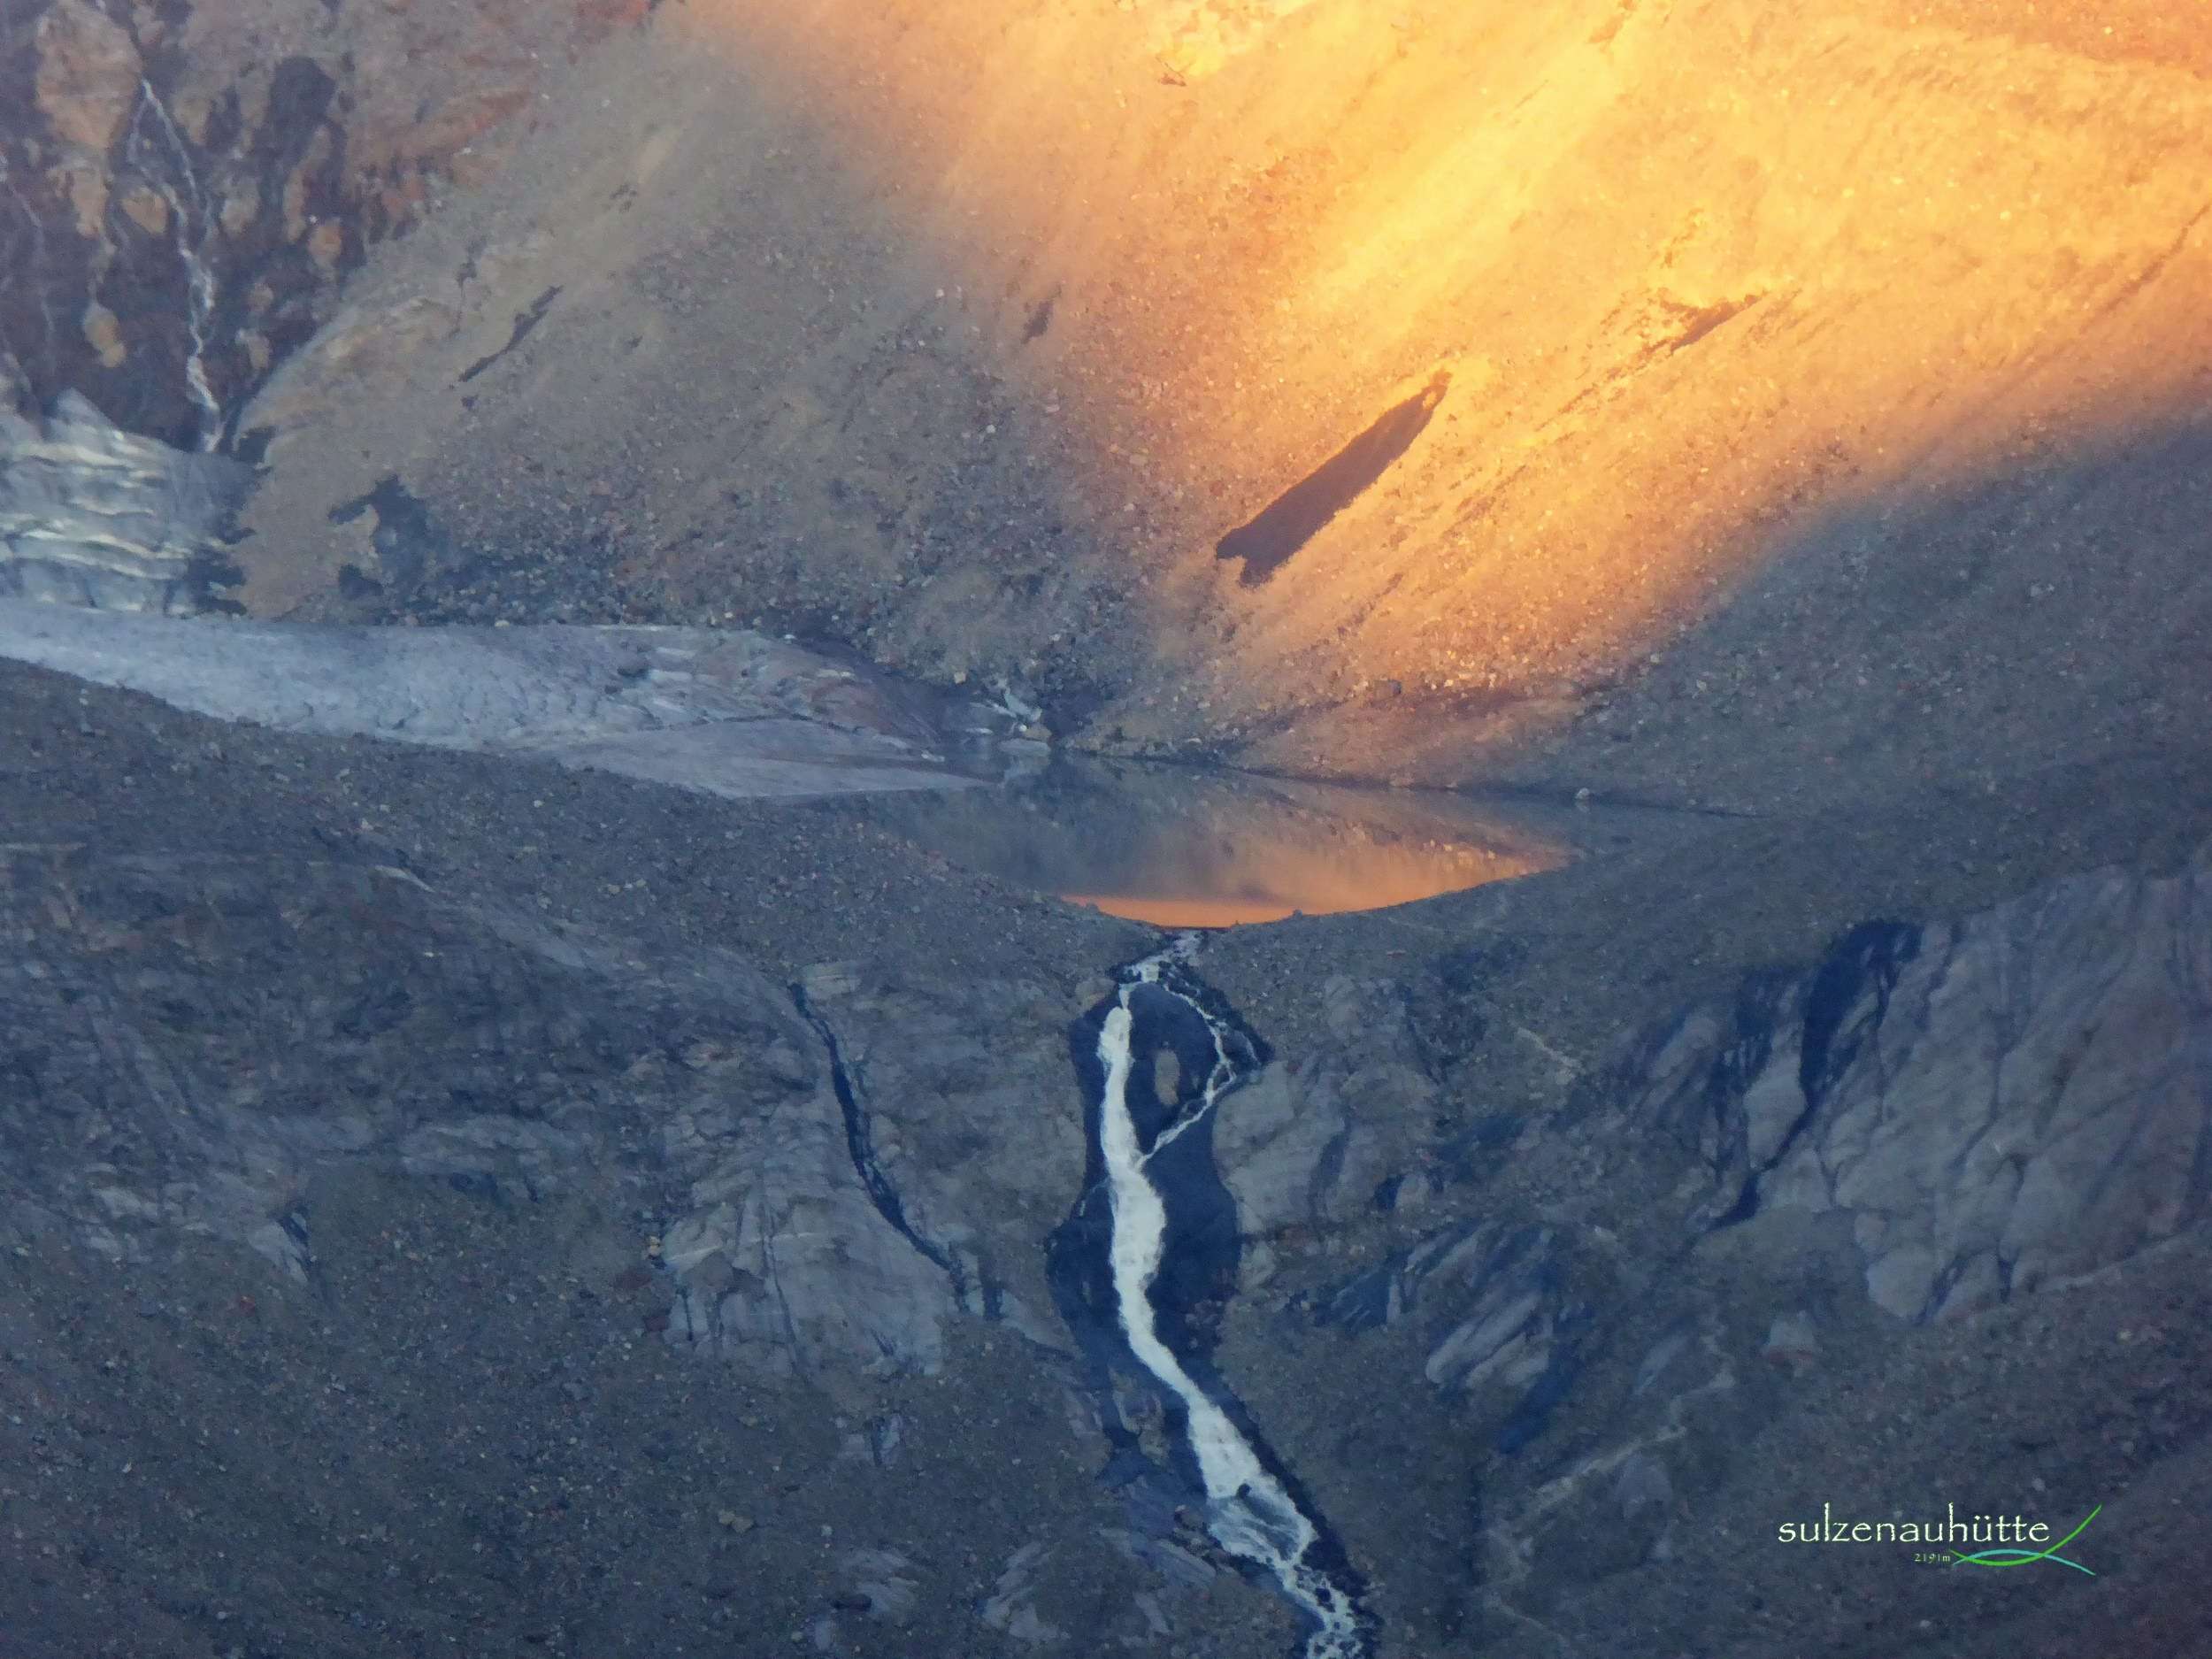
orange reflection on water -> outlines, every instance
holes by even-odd
[[[1217,928],[1282,920],[1300,912],[1295,909],[1260,901],[1224,901],[1140,895],[1099,895],[1064,894],[1057,895],[1069,902],[1095,909],[1107,915],[1171,928]]]
[[[1348,787],[1194,769],[1075,761],[1064,756],[1048,772],[1007,794],[989,790],[871,805],[946,857],[1110,915],[1165,927],[1214,928],[1389,907],[1556,868],[1567,863],[1585,820],[1569,829],[1526,810],[1440,793]]]
[[[1551,848],[1509,851],[1432,842],[1409,846],[1365,843],[1344,826],[1333,826],[1335,833],[1308,823],[1304,833],[1321,838],[1301,846],[1263,828],[1227,840],[1213,835],[1148,837],[1142,883],[1113,891],[1068,891],[1057,896],[1113,916],[1167,927],[1212,928],[1277,921],[1299,914],[1323,915],[1382,909],[1558,867],[1566,860],[1563,852]]]

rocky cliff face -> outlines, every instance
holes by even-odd
[[[1951,927],[1870,924],[1846,935],[1816,972],[1793,979],[1747,981],[1732,1007],[1689,1014],[1641,1062],[1650,1081],[1632,1111],[1663,1122],[1709,1164],[1714,1184],[1695,1224],[1701,1230],[1750,1224],[1776,1210],[1845,1225],[1863,1259],[1866,1294],[1886,1312],[1913,1322],[1958,1317],[2047,1282],[2074,1280],[2189,1228],[2212,1200],[2206,1117],[2208,946],[2202,863],[2166,881],[2092,875]]]
[[[65,389],[84,395],[127,431],[192,449],[226,438],[229,413],[329,316],[341,285],[373,243],[406,230],[449,189],[490,175],[549,68],[566,53],[644,15],[646,4],[591,0],[556,7],[472,6],[119,5],[87,0],[40,0],[0,21],[0,257],[9,275],[0,296],[0,357],[17,360],[41,406]]]
[[[741,951],[638,940],[387,867],[277,856],[115,855],[21,846],[7,866],[14,1083],[0,1121],[13,1228],[9,1386],[41,1425],[12,1511],[97,1537],[131,1511],[126,1464],[262,1532],[318,1524],[246,1455],[146,1433],[104,1453],[105,1402],[157,1386],[214,1410],[198,1371],[155,1365],[139,1331],[238,1345],[284,1402],[253,1412],[275,1456],[313,1455],[342,1493],[387,1469],[331,1412],[403,1413],[402,1444],[492,1434],[496,1466],[453,1473],[436,1504],[379,1499],[403,1601],[335,1563],[307,1600],[158,1548],[98,1568],[107,1596],[154,1595],[138,1630],[320,1631],[334,1653],[472,1618],[537,1617],[547,1641],[597,1648],[649,1617],[673,1641],[711,1640],[738,1595],[748,1627],[857,1653],[1202,1647],[1210,1651],[1602,1651],[1624,1622],[1678,1649],[1889,1653],[1899,1617],[1928,1619],[1959,1653],[2087,1617],[2106,1640],[2162,1612],[2167,1489],[2203,1455],[2202,1232],[2212,1123],[2212,978],[2203,914],[2212,864],[2077,876],[1954,922],[1861,926],[1801,972],[1764,970],[1517,1101],[1470,1096],[1470,1069],[1517,1033],[1440,1016],[1439,985],[1467,986],[1464,951],[1275,989],[1311,1012],[1247,1054],[1241,1087],[1219,1094],[1173,1024],[1123,1029],[1141,1132],[1202,1159],[1231,1233],[1191,1225],[1197,1175],[1150,1161],[1169,1217],[1159,1328],[1341,1563],[1312,1580],[1360,1611],[1339,1630],[1236,1580],[1267,1553],[1227,1524],[1183,1452],[1188,1407],[1157,1370],[1096,1349],[1118,1315],[1071,1292],[1060,1258],[1096,1182],[1104,932],[949,979],[901,949],[775,973]],[[1775,1543],[1782,1520],[1950,1500],[2046,1510],[2108,1505],[2082,1552],[2124,1586],[2093,1618],[2049,1579],[1959,1586]],[[12,1582],[58,1588],[77,1573],[19,1541]],[[635,1583],[609,1608],[575,1574],[612,1570]],[[37,1402],[90,1389],[65,1425]],[[1178,993],[1236,1018],[1200,979]],[[616,1536],[560,1544],[587,1517]],[[484,1396],[450,1368],[508,1379]]]

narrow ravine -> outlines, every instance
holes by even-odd
[[[1089,1360],[1102,1420],[1115,1453],[1108,1478],[1127,1482],[1156,1467],[1115,1402],[1114,1373],[1132,1374],[1160,1399],[1173,1472],[1202,1500],[1203,1526],[1213,1541],[1254,1575],[1268,1578],[1306,1618],[1303,1659],[1364,1659],[1373,1651],[1374,1621],[1360,1602],[1363,1587],[1336,1539],[1211,1362],[1223,1311],[1236,1286],[1240,1236],[1234,1203],[1213,1162],[1214,1108],[1268,1062],[1267,1047],[1189,967],[1198,935],[1182,934],[1170,948],[1118,971],[1117,989],[1074,1025],[1070,1046],[1087,1102],[1087,1171],[1081,1198],[1048,1244],[1048,1266],[1057,1303]]]
[[[189,345],[183,365],[188,396],[201,416],[194,447],[203,454],[215,450],[224,434],[224,411],[206,376],[205,357],[218,289],[217,279],[204,257],[206,242],[215,234],[218,222],[208,196],[192,165],[190,151],[152,82],[142,77],[125,154],[130,164],[141,168],[170,209],[176,249],[184,272],[188,298],[186,323]],[[185,188],[182,197],[166,173],[149,163],[142,149],[138,116],[150,109]]]
[[[811,1006],[803,985],[795,981],[787,988],[796,1011],[816,1033],[827,1056],[833,1088],[841,1113],[847,1146],[856,1175],[878,1214],[920,1255],[948,1276],[956,1299],[964,1307],[970,1303],[970,1279],[964,1265],[951,1249],[924,1236],[906,1216],[903,1201],[877,1161],[870,1118],[856,1083],[846,1064],[838,1038],[827,1020]]]

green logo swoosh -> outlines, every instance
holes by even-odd
[[[2100,1503],[2068,1535],[2037,1553],[2014,1548],[1990,1549],[1971,1555],[1954,1555],[1952,1564],[1971,1564],[1987,1567],[2018,1567],[2039,1561],[2047,1560],[2092,1577],[2097,1576],[2092,1570],[2057,1553],[2080,1534],[2102,1509]]]

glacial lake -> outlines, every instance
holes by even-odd
[[[1056,756],[1041,772],[996,788],[872,798],[852,808],[954,863],[1118,916],[1172,928],[1217,928],[1314,915],[1380,909],[1552,869],[1630,838],[1640,812],[1448,792],[1340,786],[1217,770]]]

